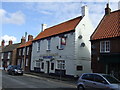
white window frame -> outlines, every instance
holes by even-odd
[[[65,60],[58,60],[57,63],[57,69],[65,70]]]
[[[2,60],[4,57],[4,53],[2,53],[1,58]]]
[[[64,49],[65,45],[66,45],[66,39],[65,37],[60,37],[59,40],[59,49]],[[65,39],[64,43],[65,43],[65,44],[63,44],[62,43],[62,39]]]
[[[40,41],[38,41],[37,44],[37,51],[40,51]]]
[[[23,48],[23,55],[25,55],[25,48]]]
[[[8,59],[10,59],[10,57],[11,53],[9,51],[8,53]]]
[[[26,58],[26,64],[24,65],[28,66],[28,58]]]
[[[21,49],[19,49],[19,56],[21,56]]]
[[[36,61],[35,63],[35,67],[39,67],[40,69],[40,61]]]
[[[29,55],[29,47],[27,47],[27,55]]]
[[[110,41],[101,41],[100,44],[100,53],[109,53],[110,51]]]
[[[51,48],[51,39],[48,39],[47,42],[47,50],[50,50]]]

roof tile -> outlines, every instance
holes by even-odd
[[[54,26],[46,29],[37,36],[33,41],[40,39],[41,39],[55,35],[59,34],[70,31],[74,30],[78,23],[81,21],[82,17],[81,15],[80,17],[78,17],[68,21],[62,23]]]
[[[101,39],[108,38],[116,37],[120,36],[120,10],[116,10],[118,11],[111,12],[109,15],[105,15],[98,26],[93,34],[92,33],[91,40],[93,40]]]

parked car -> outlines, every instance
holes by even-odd
[[[90,90],[88,89],[92,90],[94,87],[94,90],[102,89],[103,90],[120,90],[120,81],[114,77],[110,75],[106,74],[91,73],[85,73],[81,75],[78,80],[77,85],[77,89],[79,90],[83,90],[87,89]]]
[[[13,65],[9,65],[7,68],[7,73],[13,75],[19,75],[17,74],[22,75],[23,75],[23,70],[19,67],[21,66]]]

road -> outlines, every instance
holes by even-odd
[[[8,90],[9,88],[13,88],[9,90],[14,90],[23,89],[21,90],[26,89],[24,90],[29,89],[29,90],[32,89],[36,89],[41,90],[45,89],[58,90],[64,90],[68,89],[70,90],[71,87],[71,90],[77,90],[75,85],[74,84],[70,84],[63,81],[48,79],[50,78],[44,78],[40,77],[27,74],[22,75],[24,76],[14,75],[16,76],[9,75],[5,72],[3,70],[2,75],[2,87],[6,89],[2,89],[4,90]]]

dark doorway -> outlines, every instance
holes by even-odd
[[[49,70],[50,62],[49,61],[45,62],[47,63],[47,72],[49,75]]]

